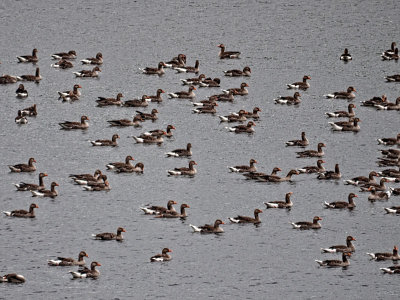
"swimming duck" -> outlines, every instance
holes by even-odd
[[[325,168],[321,164],[326,162],[320,159],[317,162],[317,166],[306,166],[297,170],[301,173],[305,173],[309,174],[314,173],[321,173],[325,172]]]
[[[174,67],[172,68],[177,71],[179,72],[177,73],[193,73],[197,74],[199,71],[199,60],[196,60],[194,68],[193,66]]]
[[[19,84],[19,86],[15,93],[16,93],[16,97],[20,98],[24,98],[28,97],[28,93],[23,84]]]
[[[134,159],[131,155],[127,155],[125,159],[125,162],[113,162],[106,165],[107,169],[110,170],[115,170],[120,168],[129,166],[133,167],[130,163],[130,161],[134,161]]]
[[[156,218],[178,218],[185,219],[187,216],[185,208],[190,208],[190,206],[189,205],[184,203],[185,204],[181,204],[180,209],[180,213],[179,213],[174,210],[168,210],[157,215]]]
[[[243,82],[242,84],[241,82],[240,88],[232,88],[222,91],[226,94],[229,94],[230,91],[233,95],[242,95],[240,96],[246,95],[248,94],[248,90],[245,88],[250,86],[247,83]]]
[[[64,59],[60,59],[59,61],[53,64],[51,64],[51,67],[57,68],[64,69],[72,68],[73,66],[74,65],[70,62]]]
[[[110,98],[102,97],[98,97],[98,100],[96,100],[98,106],[108,106],[113,105],[122,106],[123,104],[122,100],[120,99],[124,96],[123,95],[122,93],[118,93],[116,97],[117,98]]]
[[[149,98],[151,102],[155,102],[159,103],[163,101],[161,94],[164,93],[165,93],[165,91],[161,89],[157,89],[156,94],[157,95],[149,96],[148,95],[148,100]]]
[[[158,118],[157,114],[159,113],[157,109],[152,109],[151,113],[144,113],[140,111],[136,111],[137,115],[135,116],[139,116],[144,120],[153,120],[153,121],[158,119]]]
[[[347,62],[353,59],[352,58],[352,57],[348,50],[348,48],[346,48],[345,47],[344,52],[340,57],[340,60],[344,60],[342,61]]]
[[[0,276],[0,282],[17,283],[24,283],[26,280],[24,276],[19,274],[13,273],[9,273],[11,274],[6,274],[2,276]]]

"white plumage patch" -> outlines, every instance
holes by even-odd
[[[227,218],[233,223],[239,223],[239,220],[234,218]]]
[[[11,216],[11,212],[9,211],[3,211],[3,213],[7,216]]]
[[[189,226],[195,231],[193,232],[201,232],[201,229],[198,227],[194,225],[190,224]]]
[[[31,191],[32,195],[32,197],[43,197],[44,195],[44,194],[38,191]]]
[[[279,208],[279,205],[275,203],[264,202],[264,203],[267,207],[268,208]]]
[[[179,157],[179,155],[177,153],[173,152],[169,152],[165,153],[168,157],[172,157],[171,156],[175,157]]]

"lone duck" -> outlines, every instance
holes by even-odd
[[[304,75],[303,77],[303,81],[299,82],[296,82],[291,84],[287,84],[288,89],[296,89],[307,90],[310,86],[310,85],[307,81],[307,80],[311,80],[311,77],[307,75]]]
[[[291,195],[294,193],[292,192],[288,192],[290,193],[286,193],[285,197],[285,201],[276,201],[264,202],[267,208],[290,208],[294,205],[293,204],[291,200]]]
[[[255,209],[254,212],[254,218],[251,217],[238,215],[237,217],[231,218],[227,218],[233,223],[250,223],[257,224],[261,223],[261,221],[259,217],[259,214],[263,211],[259,209]]]
[[[9,169],[10,167],[11,172],[18,172],[16,173],[25,172],[33,172],[36,170],[36,166],[32,163],[36,163],[36,160],[33,158],[29,158],[28,164],[24,164],[8,165]]]
[[[309,142],[304,131],[303,133],[302,131],[301,136],[301,140],[291,140],[285,143],[287,147],[288,146],[295,146],[304,147],[309,145]]]
[[[87,121],[90,120],[89,117],[85,116],[81,116],[81,122],[67,121],[58,124],[62,127],[62,129],[68,130],[81,129],[86,129],[90,126],[89,125]]]
[[[82,64],[87,64],[98,65],[102,65],[103,63],[103,56],[101,52],[98,52],[95,57],[88,58],[81,60]]]
[[[230,59],[239,58],[239,55],[242,53],[238,51],[225,51],[225,45],[223,44],[219,44],[218,46],[221,50],[220,49],[219,55],[220,59]]]
[[[35,63],[39,61],[38,60],[37,53],[38,51],[35,47],[32,51],[32,55],[17,56],[18,62],[21,63],[31,62]]]
[[[193,160],[189,162],[189,167],[186,167],[176,168],[172,170],[169,170],[167,171],[169,175],[183,175],[194,176],[197,172],[197,170],[193,166],[198,164]]]

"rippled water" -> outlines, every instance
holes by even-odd
[[[205,1],[197,2],[149,1],[143,2],[113,1],[75,1],[70,3],[47,1],[4,1],[0,4],[3,41],[0,45],[1,74],[34,74],[35,67],[30,64],[17,64],[15,56],[28,54],[37,46],[43,80],[39,84],[25,83],[30,95],[25,101],[14,98],[15,85],[0,86],[2,102],[1,119],[1,210],[26,209],[33,200],[39,205],[36,219],[28,220],[2,217],[0,273],[16,272],[25,275],[27,281],[23,286],[0,284],[0,299],[101,298],[174,299],[237,298],[256,299],[341,297],[366,298],[398,298],[398,276],[383,276],[378,268],[392,264],[369,262],[365,251],[389,251],[398,242],[398,218],[384,214],[382,208],[399,202],[395,196],[386,203],[369,204],[366,195],[360,193],[355,211],[332,211],[321,208],[323,201],[345,200],[349,192],[358,190],[338,182],[320,182],[312,175],[300,175],[291,183],[274,184],[249,182],[239,175],[228,172],[227,166],[247,163],[251,157],[257,159],[258,170],[268,172],[277,165],[286,173],[289,169],[314,164],[314,160],[294,158],[296,149],[284,148],[284,142],[306,132],[314,149],[319,141],[326,143],[326,168],[331,169],[339,162],[344,178],[367,174],[376,167],[377,149],[376,138],[397,135],[400,125],[398,112],[381,112],[357,106],[356,112],[362,121],[360,133],[332,133],[323,112],[347,108],[347,101],[323,99],[322,94],[345,89],[352,84],[357,90],[356,103],[385,93],[391,101],[399,96],[399,85],[385,83],[383,76],[398,73],[398,63],[380,61],[379,53],[399,38],[398,8],[395,2],[368,1],[322,1],[315,3],[291,1]],[[253,136],[230,134],[215,116],[193,115],[188,100],[166,100],[159,105],[152,103],[146,111],[156,107],[160,112],[157,122],[145,122],[142,129],[108,127],[105,120],[131,117],[135,111],[130,108],[97,108],[94,101],[99,96],[111,97],[122,91],[126,100],[144,94],[153,94],[158,87],[170,92],[182,90],[179,79],[187,77],[168,70],[162,78],[140,74],[138,67],[156,66],[159,61],[168,59],[185,52],[190,66],[199,58],[201,72],[212,77],[222,77],[222,88],[238,87],[244,79],[223,77],[221,71],[250,65],[253,76],[245,80],[249,85],[249,95],[218,107],[218,115],[259,106],[263,111]],[[123,160],[127,154],[146,165],[144,175],[119,175],[107,173],[113,191],[106,193],[91,193],[71,184],[67,174],[105,170],[105,163]],[[102,52],[105,62],[99,79],[76,80],[70,70],[57,70],[50,67],[52,53],[76,49],[79,60]],[[45,261],[59,255],[75,257],[82,250],[101,263],[99,280],[70,280],[69,268],[48,267]],[[261,227],[225,224],[225,234],[218,236],[193,235],[188,224],[205,224],[239,214],[250,215],[255,208],[263,208]],[[343,242],[348,233],[356,237],[356,251],[347,270],[318,268],[313,260],[337,257],[320,253],[320,248]],[[138,207],[148,203],[164,205],[170,198],[190,205],[188,220],[162,220],[144,216]],[[12,183],[21,181],[36,182],[38,172],[47,172],[46,184],[56,180],[60,185],[57,199],[33,199],[27,192],[15,192]],[[166,169],[188,165],[186,159],[165,158],[164,152],[185,146],[190,141],[193,145],[193,158],[199,164],[196,178],[175,178],[167,176]],[[272,99],[279,95],[291,95],[285,84],[300,80],[305,73],[311,76],[311,89],[303,93],[300,107],[275,106]],[[160,146],[137,145],[129,136],[157,128],[165,128],[168,123],[176,126],[175,136]],[[58,121],[78,120],[83,113],[90,117],[90,128],[84,132],[59,131]],[[94,241],[90,238],[92,233],[115,231],[119,225],[127,229],[124,243]],[[37,102],[39,115],[23,127],[13,124],[17,110],[28,106]],[[58,102],[56,91],[69,89],[77,82],[83,86],[81,100],[72,104]],[[321,230],[299,232],[291,228],[289,221],[310,220],[316,214],[323,218]],[[288,191],[293,191],[294,208],[289,211],[265,210],[263,201],[282,200]],[[30,157],[36,157],[38,171],[32,174],[10,174],[6,165],[24,162]],[[110,138],[116,131],[121,137],[118,147],[111,149],[91,147],[88,139]],[[148,258],[164,247],[172,248],[173,260],[167,263],[150,263]],[[228,50],[241,50],[241,60],[218,60],[218,43],[224,43]],[[206,88],[195,92],[199,101],[220,90]],[[354,60],[344,65],[338,58],[346,46]],[[76,60],[73,71],[84,69]]]

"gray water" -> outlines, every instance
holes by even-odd
[[[0,273],[18,272],[28,278],[24,285],[0,284],[0,299],[127,299],[176,299],[237,298],[254,299],[302,298],[399,298],[398,276],[382,275],[379,269],[392,263],[370,262],[364,252],[391,250],[398,242],[398,217],[384,214],[382,207],[398,204],[399,198],[393,197],[386,203],[368,203],[366,194],[359,193],[354,212],[324,210],[321,203],[347,199],[348,193],[359,190],[340,182],[321,182],[312,175],[298,175],[291,183],[272,184],[247,181],[241,175],[229,173],[227,166],[247,163],[251,157],[257,159],[257,169],[268,173],[277,165],[286,173],[291,169],[313,164],[316,160],[295,158],[297,149],[283,147],[285,141],[299,137],[304,130],[311,141],[309,149],[315,149],[318,142],[325,142],[325,168],[331,169],[339,162],[344,179],[379,170],[375,162],[378,152],[377,138],[395,136],[400,129],[399,112],[377,111],[359,106],[359,101],[386,94],[391,102],[399,96],[399,85],[385,83],[383,76],[398,73],[398,63],[380,60],[379,53],[389,48],[392,41],[399,41],[398,5],[393,1],[300,1],[193,1],[189,2],[157,1],[73,1],[69,3],[49,1],[2,1],[0,8],[2,40],[0,73],[20,75],[35,73],[33,64],[18,64],[15,56],[29,54],[35,46],[39,51],[39,65],[43,78],[40,84],[25,83],[30,95],[26,100],[15,99],[16,84],[1,87],[1,210],[26,209],[33,200],[39,205],[36,219],[15,219],[1,216],[0,250]],[[216,116],[191,114],[192,106],[188,100],[168,100],[166,95],[162,104],[151,103],[145,111],[157,108],[160,112],[158,120],[153,123],[146,121],[141,129],[108,127],[106,120],[132,117],[135,109],[114,107],[97,108],[94,101],[99,96],[112,97],[121,91],[127,100],[143,94],[154,94],[158,87],[170,92],[185,90],[178,79],[189,77],[170,70],[162,77],[142,75],[138,67],[155,66],[162,60],[168,60],[179,53],[185,53],[190,66],[199,58],[201,73],[222,79],[221,88],[238,87],[243,80],[250,84],[248,96],[235,98],[234,103],[220,103],[218,115],[259,106],[263,111],[252,136],[228,133]],[[99,168],[104,171],[106,163],[124,160],[126,154],[145,164],[144,175],[107,174],[112,188],[110,192],[86,192],[67,179],[70,173],[90,173]],[[322,94],[346,89],[350,84],[357,89],[356,114],[362,120],[360,133],[333,133],[323,112],[346,109],[348,101],[323,99]],[[70,70],[58,70],[50,67],[52,53],[71,50],[79,53],[72,72],[85,69],[78,60],[103,52],[104,62],[99,79],[77,80]],[[70,268],[48,267],[46,261],[59,256],[76,256],[82,249],[101,264],[99,280],[71,280]],[[342,243],[349,234],[356,238],[356,251],[351,258],[351,265],[347,270],[319,268],[313,259],[341,258],[340,256],[321,254],[319,248]],[[163,205],[170,199],[190,205],[188,220],[163,220],[143,215],[139,207],[147,203]],[[54,200],[30,198],[30,192],[16,192],[12,184],[20,181],[37,182],[38,172],[47,172],[46,185],[55,180],[60,184],[58,197]],[[192,142],[198,173],[194,178],[168,178],[166,170],[187,165],[188,159],[166,158],[164,153],[183,146]],[[302,79],[304,73],[311,76],[311,89],[302,93],[302,102],[298,107],[276,106],[272,100],[279,95],[292,95],[285,85]],[[160,146],[135,144],[131,136],[151,129],[164,128],[171,123],[177,128],[173,138]],[[213,223],[216,218],[223,218],[225,233],[221,236],[193,234],[188,224]],[[228,216],[251,215],[255,208],[263,209],[261,227],[229,225]],[[97,242],[90,237],[92,233],[115,231],[118,226],[126,227],[125,242]],[[61,131],[58,122],[65,120],[78,120],[83,113],[90,117],[90,128],[85,131]],[[266,210],[263,203],[268,200],[282,200],[288,191],[293,191],[294,208],[290,211]],[[39,115],[23,127],[13,123],[17,110],[27,107],[37,103]],[[311,220],[315,214],[323,218],[321,230],[300,232],[291,228],[290,221]],[[70,89],[76,83],[83,85],[81,100],[71,104],[60,102],[56,91]],[[6,165],[26,162],[30,156],[36,158],[38,170],[31,174],[11,174]],[[121,135],[118,148],[91,147],[87,140],[110,138],[113,133]],[[252,67],[252,78],[226,78],[221,71],[246,66]],[[224,43],[228,50],[240,50],[242,54],[240,60],[218,60],[219,43]],[[150,263],[149,258],[165,247],[173,249],[173,260],[167,263]],[[196,90],[197,101],[220,92],[218,88]],[[354,60],[346,65],[338,59],[345,47],[349,48]]]

